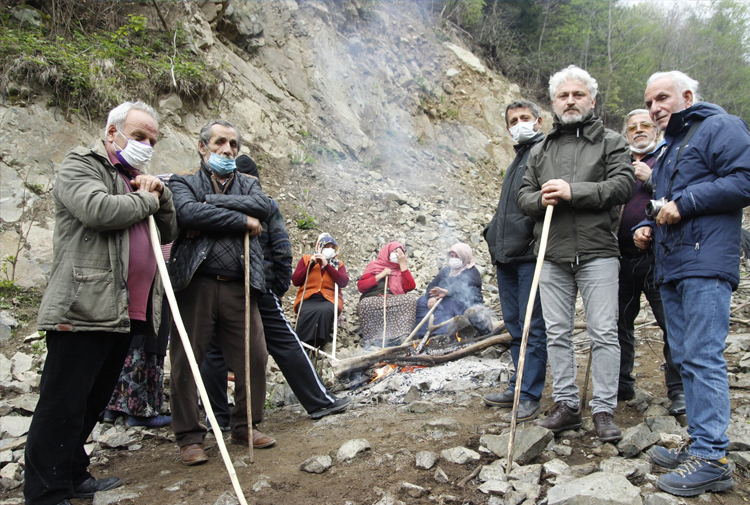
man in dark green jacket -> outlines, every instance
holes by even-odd
[[[517,369],[525,318],[535,267],[534,239],[533,232],[534,220],[519,209],[517,199],[531,149],[544,139],[539,110],[535,103],[525,100],[516,100],[506,107],[506,127],[516,142],[516,157],[506,172],[497,210],[490,224],[485,228],[484,235],[489,247],[491,258],[497,269],[498,286],[504,322],[512,337],[510,345],[513,362]],[[540,300],[537,296],[533,307],[517,421],[528,421],[538,416],[540,409],[540,400],[545,382],[547,358],[545,329]],[[514,403],[515,375],[504,392],[487,394],[483,399],[488,406],[511,407]],[[510,421],[510,414],[505,418]]]
[[[536,220],[535,237],[539,240],[547,206],[555,206],[540,283],[541,302],[547,330],[547,350],[553,377],[553,398],[556,404],[547,418],[536,423],[555,432],[581,428],[581,405],[576,384],[576,364],[572,335],[577,293],[580,289],[586,310],[586,319],[593,360],[593,397],[591,404],[596,433],[601,441],[612,442],[621,439],[621,432],[614,422],[613,412],[616,407],[620,356],[617,328],[619,250],[616,234],[619,217],[617,206],[625,203],[633,196],[634,172],[629,160],[629,146],[621,135],[605,128],[593,113],[598,85],[586,71],[572,65],[552,76],[549,88],[556,120],[545,140],[532,149],[518,200],[521,209]]]
[[[170,191],[155,177],[138,173],[149,161],[158,137],[157,114],[143,102],[124,102],[109,113],[104,139],[91,148],[77,147],[68,154],[59,170],[53,193],[55,205],[54,256],[50,280],[39,310],[38,328],[46,331],[48,354],[41,379],[40,396],[28,435],[24,494],[28,505],[70,505],[69,498],[91,498],[95,493],[119,486],[122,482],[116,477],[97,480],[88,473],[89,459],[83,446],[112,394],[134,335],[154,336],[161,319],[162,283],[156,272],[156,260],[150,244],[147,217],[154,215],[162,244],[172,241],[178,230]]]

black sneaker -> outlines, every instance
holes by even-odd
[[[676,449],[669,449],[659,446],[654,446],[650,451],[649,449],[648,454],[652,462],[664,468],[670,469],[674,469],[692,457],[688,453],[689,443],[679,445]]]
[[[483,397],[484,402],[487,406],[494,407],[509,408],[513,406],[514,396],[514,391],[509,388],[501,393],[492,393],[488,394]]]
[[[708,491],[717,492],[725,491],[734,488],[734,483],[726,457],[716,460],[706,460],[692,457],[680,465],[672,472],[660,476],[657,482],[657,486],[664,491],[674,495],[686,497],[695,496]]]
[[[536,400],[520,400],[516,419],[517,423],[529,421],[535,419],[541,412],[540,402]],[[502,417],[500,421],[510,424],[512,421],[512,411]]]
[[[322,408],[310,414],[311,419],[319,419],[325,416],[341,412],[347,408],[351,402],[351,398],[347,397],[342,397],[335,400],[335,402],[328,407]]]
[[[534,421],[534,424],[548,429],[557,434],[563,431],[570,430],[578,430],[582,425],[582,420],[580,412],[576,409],[571,408],[566,404],[562,402],[558,402],[553,407],[545,419]]]
[[[122,481],[116,477],[110,477],[98,480],[90,477],[80,484],[74,487],[74,498],[93,498],[95,493],[97,492],[110,490],[118,487],[122,485]]]

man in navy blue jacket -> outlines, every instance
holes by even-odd
[[[697,82],[679,71],[653,74],[648,81],[644,98],[652,119],[665,133],[666,148],[653,170],[654,197],[666,201],[650,226],[637,229],[634,238],[636,245],[644,247],[653,240],[656,254],[656,275],[667,316],[668,338],[674,361],[681,367],[690,437],[690,445],[670,450],[660,447],[653,448],[650,455],[655,464],[675,470],[660,477],[656,483],[662,490],[681,496],[694,496],[706,491],[725,491],[734,485],[725,455],[729,441],[726,432],[730,417],[730,405],[726,364],[723,353],[729,328],[731,292],[738,287],[742,208],[750,204],[750,131],[743,119],[727,114],[721,107],[700,101]]]

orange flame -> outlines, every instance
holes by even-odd
[[[385,364],[384,366],[375,370],[376,373],[374,378],[370,381],[371,383],[381,379],[386,376],[393,372],[397,367],[397,365],[389,364]]]
[[[461,342],[462,340],[459,336],[458,330],[455,335],[457,342]]]

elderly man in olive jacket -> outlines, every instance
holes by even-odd
[[[230,417],[232,443],[247,444],[250,437],[255,448],[266,448],[276,443],[273,438],[251,427],[262,421],[265,398],[265,373],[267,354],[257,300],[266,291],[262,250],[257,238],[262,232],[261,222],[266,220],[273,214],[273,202],[263,192],[257,179],[236,172],[235,160],[241,146],[241,136],[230,122],[213,120],[201,129],[198,146],[201,166],[194,174],[171,177],[170,186],[173,191],[180,234],[173,246],[170,261],[170,277],[176,292],[176,297],[197,362],[202,364],[213,334],[217,338],[227,364],[235,373],[235,405]],[[208,460],[202,445],[207,431],[200,421],[195,384],[182,342],[174,339],[170,351],[172,368],[171,387],[172,424],[183,463],[194,466]],[[245,296],[251,299],[250,355],[252,412],[248,415],[246,403],[245,362]],[[244,236],[250,233],[250,292],[246,293],[244,284],[246,261],[244,254]]]
[[[116,477],[97,480],[88,473],[89,459],[83,446],[112,394],[134,335],[154,336],[161,319],[162,284],[156,272],[156,260],[150,244],[147,217],[154,216],[162,244],[172,241],[177,232],[175,213],[170,191],[155,177],[138,173],[149,161],[158,137],[157,114],[143,102],[124,102],[109,113],[104,139],[92,148],[77,147],[68,154],[59,170],[53,193],[55,205],[54,256],[50,280],[39,310],[38,328],[46,331],[48,354],[41,379],[40,397],[29,432],[25,455],[25,497],[27,505],[70,505],[69,498],[92,498],[94,493],[119,486],[122,482]]]
[[[620,356],[617,328],[619,250],[616,234],[619,218],[617,205],[626,203],[633,195],[634,171],[629,159],[629,146],[622,136],[608,129],[593,114],[598,84],[586,71],[572,65],[551,77],[549,89],[556,120],[546,139],[532,149],[518,198],[519,208],[536,219],[534,234],[539,241],[546,207],[554,205],[548,244],[540,281],[540,293],[547,334],[548,357],[553,377],[553,398],[556,404],[547,418],[535,423],[556,432],[581,428],[580,400],[575,382],[576,364],[572,337],[577,291],[581,292],[586,311],[586,319],[593,360],[593,397],[591,405],[596,433],[601,441],[612,442],[621,439],[621,431],[614,422],[613,412],[616,407]]]

